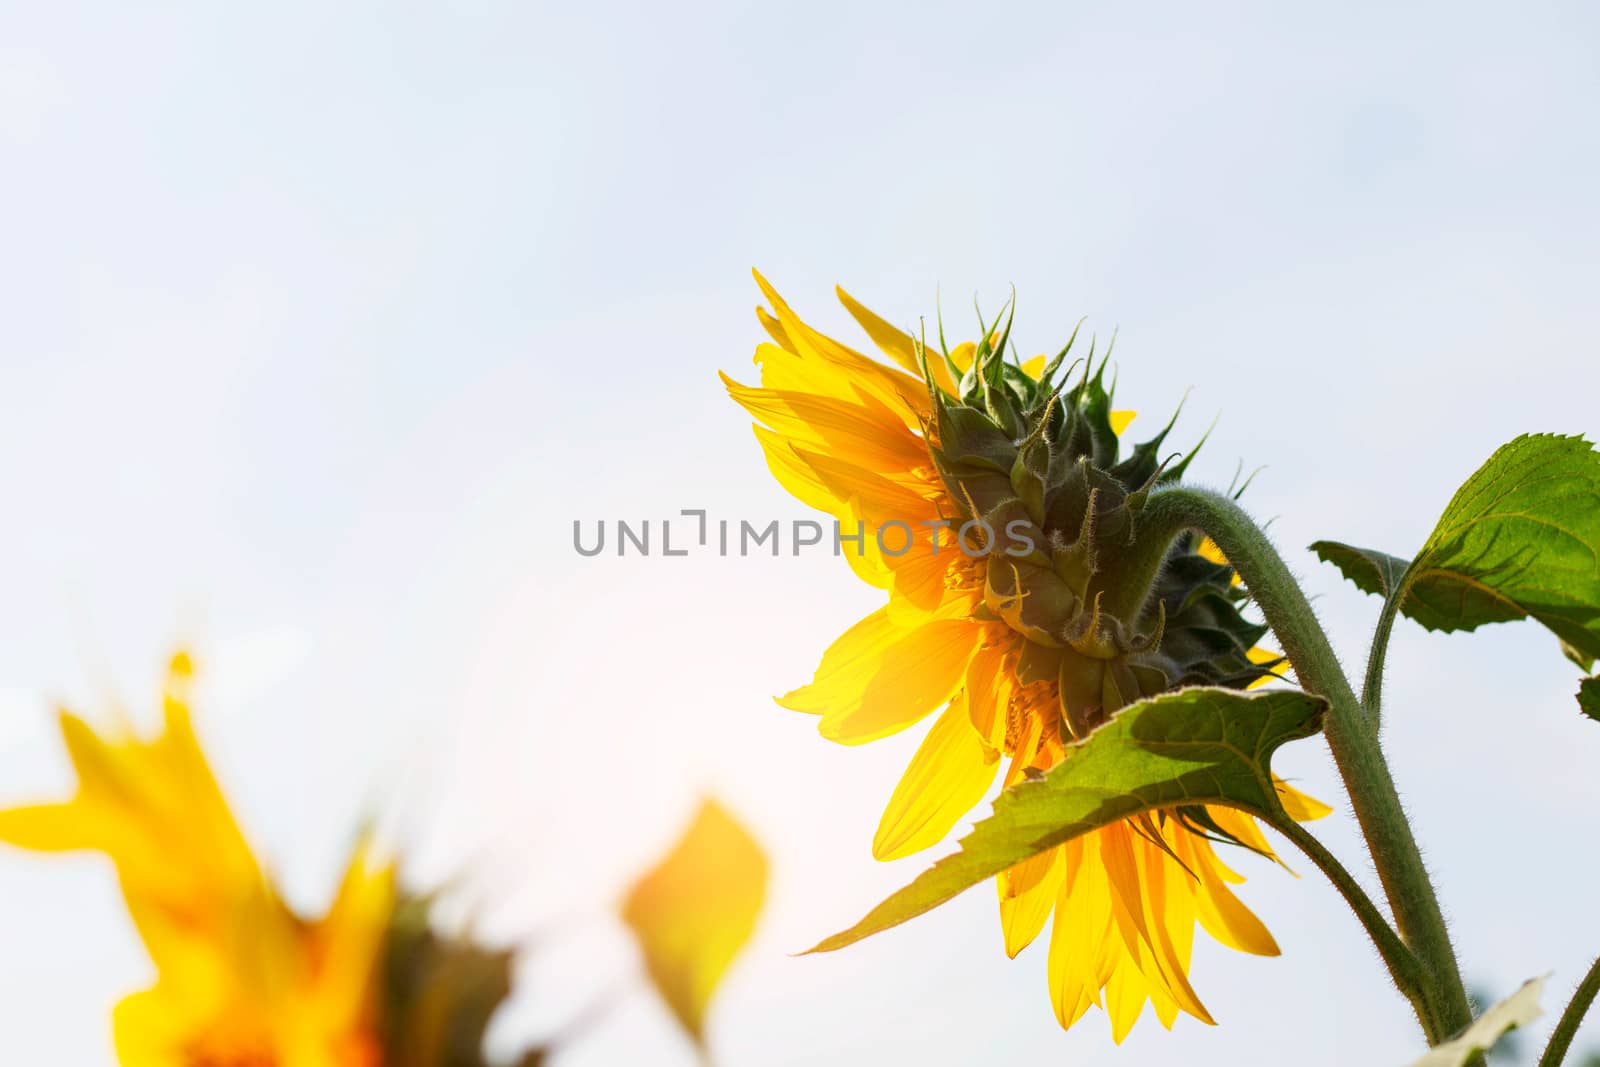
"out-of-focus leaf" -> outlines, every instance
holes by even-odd
[[[709,799],[703,802],[688,829],[669,854],[632,887],[622,905],[622,916],[636,937],[647,973],[669,1008],[697,1043],[703,1043],[706,1009],[721,979],[752,933],[764,900],[768,869],[767,857],[755,839],[719,804]]]
[[[1311,547],[1364,591],[1393,595],[1398,587],[1404,597],[1399,610],[1432,631],[1472,630],[1484,624],[1532,617],[1556,634],[1576,662],[1592,662],[1600,653],[1600,456],[1582,436],[1522,435],[1497,450],[1458,490],[1416,558],[1409,564],[1383,553],[1325,541]]]
[[[1527,1025],[1542,1013],[1539,1003],[1545,979],[1541,977],[1530,980],[1508,997],[1488,1009],[1459,1035],[1433,1048],[1413,1063],[1410,1067],[1461,1067],[1476,1053],[1487,1051],[1508,1031]]]
[[[1203,804],[1227,805],[1271,819],[1284,819],[1269,764],[1273,752],[1286,741],[1308,736],[1319,730],[1325,703],[1321,698],[1293,690],[1242,691],[1194,686],[1131,704],[1070,749],[1068,757],[1042,777],[1021,782],[999,794],[992,813],[959,842],[960,851],[942,859],[907,886],[889,897],[852,928],[824,940],[810,951],[832,951],[925,913],[971,886],[1041,852],[1099,828],[1146,811]]]
[[[1580,685],[1577,697],[1581,712],[1596,721],[1600,721],[1600,674],[1583,680]]]

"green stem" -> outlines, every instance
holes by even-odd
[[[1394,622],[1398,614],[1400,605],[1407,591],[1403,586],[1386,597],[1376,626],[1368,659],[1361,697],[1361,704],[1374,730],[1378,728],[1381,712],[1381,699],[1386,653]]]
[[[1299,848],[1335,886],[1366,930],[1397,987],[1412,1005],[1425,1032],[1430,1025],[1429,1007],[1424,993],[1426,978],[1420,963],[1390,926],[1381,912],[1354,877],[1316,837],[1292,819],[1284,818],[1271,824]]]
[[[1561,1017],[1538,1063],[1538,1067],[1557,1067],[1561,1064],[1586,1013],[1600,992],[1600,958],[1597,958],[1579,984]]]
[[[1154,530],[1193,527],[1211,536],[1245,582],[1307,691],[1324,696],[1332,706],[1323,731],[1348,793],[1401,936],[1425,969],[1429,1019],[1423,1022],[1428,1041],[1435,1044],[1469,1025],[1473,1017],[1440,906],[1378,739],[1306,597],[1267,537],[1233,501],[1214,492],[1173,486],[1151,495],[1140,520]]]

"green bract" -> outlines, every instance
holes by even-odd
[[[1272,673],[1273,663],[1254,663],[1249,653],[1268,628],[1248,621],[1239,612],[1247,597],[1228,565],[1200,554],[1200,536],[1145,530],[1139,519],[1154,489],[1179,480],[1194,451],[1168,467],[1159,453],[1173,423],[1124,454],[1112,421],[1112,392],[1103,379],[1107,360],[1085,359],[1082,376],[1068,389],[1054,383],[1073,344],[1070,340],[1037,380],[1002,357],[1006,336],[989,331],[964,374],[950,361],[952,376],[959,375],[959,396],[951,396],[928,379],[934,417],[927,433],[934,462],[975,542],[983,539],[987,564],[981,617],[1002,621],[1028,640],[1018,669],[1021,683],[1050,682],[1058,685],[1063,739],[1081,738],[1129,702],[1187,684],[1242,688]],[[1164,565],[1151,568],[1151,552],[1164,553]],[[923,360],[942,358],[923,349]]]

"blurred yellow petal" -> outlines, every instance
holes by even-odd
[[[197,1064],[266,1063],[313,1067],[377,1067],[376,1055],[356,1057],[351,1050],[375,1048],[372,1026],[373,976],[389,911],[390,893],[357,894],[352,881],[326,923],[306,923],[288,909],[260,868],[231,813],[195,735],[184,699],[194,669],[183,653],[170,663],[160,733],[145,741],[124,727],[101,734],[76,715],[61,714],[62,736],[80,781],[73,801],[0,811],[0,839],[39,850],[92,849],[107,853],[116,868],[127,909],[159,974],[152,988],[123,999],[113,1016],[118,1062],[149,1067],[193,1067]]]
[[[622,917],[636,937],[649,978],[681,1024],[696,1041],[703,1043],[706,1009],[720,981],[753,932],[764,898],[768,872],[767,858],[754,838],[720,805],[709,798],[702,803],[689,828],[665,858],[634,885],[621,906]]]
[[[973,730],[964,700],[959,695],[936,720],[894,791],[880,821],[873,843],[873,854],[879,861],[901,858],[940,842],[964,814],[982,799],[999,769],[999,755]]]
[[[95,841],[104,839],[104,834],[96,834],[92,825],[78,805],[70,803],[32,805],[0,810],[0,841],[20,848],[46,852],[79,850],[93,847]]]
[[[392,862],[380,861],[370,844],[363,842],[355,848],[329,912],[311,930],[321,964],[316,979],[327,1011],[337,1017],[359,1019],[380,959],[397,899],[397,873]]]
[[[1137,412],[1130,410],[1115,410],[1110,412],[1109,419],[1112,431],[1119,436],[1123,433],[1136,417]]]

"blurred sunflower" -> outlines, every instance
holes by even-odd
[[[510,989],[510,955],[434,934],[427,917],[430,900],[398,891],[395,866],[364,842],[356,848],[327,913],[309,920],[290,910],[256,859],[226,803],[192,728],[187,695],[194,668],[187,653],[172,658],[164,689],[162,730],[144,741],[125,726],[102,735],[69,711],[60,712],[61,733],[80,782],[75,797],[65,802],[0,810],[0,841],[41,851],[94,850],[111,857],[132,919],[158,973],[153,987],[122,999],[114,1011],[114,1042],[123,1067],[432,1067],[480,1064],[483,1027]],[[520,1062],[539,1062],[537,1050]]]
[[[1157,456],[1171,425],[1122,456],[1119,437],[1134,415],[1116,409],[1092,350],[1073,386],[1055,384],[1074,341],[1052,358],[1006,361],[1010,322],[983,323],[981,340],[932,350],[838,290],[843,305],[890,362],[881,363],[809,327],[759,274],[755,275],[772,309],[756,311],[771,340],[756,349],[760,388],[722,377],[732,397],[759,421],[754,430],[773,475],[797,498],[837,519],[842,551],[859,577],[888,593],[885,605],[855,624],[826,650],[813,682],[778,699],[784,707],[819,716],[822,736],[852,746],[885,737],[939,712],[889,801],[872,844],[877,859],[901,858],[939,842],[1000,777],[1006,786],[1070,757],[1072,744],[1131,701],[1189,683],[1245,688],[1271,678],[1281,659],[1256,647],[1266,630],[1240,614],[1248,595],[1215,546],[1188,532],[1173,539],[1155,576],[1139,566],[1140,511],[1154,487],[1180,478],[1193,453],[1168,468]],[[1243,879],[1217,855],[1218,842],[1274,856],[1256,821],[1232,809],[1195,805],[1120,822],[1021,863],[997,878],[1004,943],[1013,958],[1054,918],[1047,970],[1051,997],[1060,1025],[1071,1026],[1093,1005],[1104,1007],[1119,1042],[1149,1003],[1169,1029],[1180,1011],[1213,1023],[1188,977],[1196,924],[1230,948],[1265,956],[1279,952],[1271,935],[1229,888]],[[1296,819],[1318,818],[1330,810],[1280,781],[1283,806]]]

